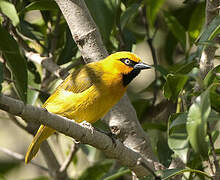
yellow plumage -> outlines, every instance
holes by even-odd
[[[93,123],[98,120],[106,114],[114,104],[116,104],[124,94],[127,88],[127,84],[139,73],[141,69],[146,69],[151,67],[147,65],[142,63],[141,63],[139,58],[134,54],[129,52],[120,52],[112,54],[105,59],[98,62],[90,63],[83,66],[83,67],[76,70],[65,79],[58,87],[52,95],[46,101],[43,106],[45,108],[50,112],[72,119],[78,122],[86,121],[90,123]],[[41,125],[38,131],[32,141],[28,149],[26,154],[25,161],[27,163],[35,156],[39,149],[42,142],[55,132],[55,130],[51,128]]]

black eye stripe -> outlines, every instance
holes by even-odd
[[[138,63],[128,58],[121,58],[120,61],[124,63],[124,64],[128,66],[133,67]],[[125,61],[128,60],[131,62],[128,64],[126,64]]]

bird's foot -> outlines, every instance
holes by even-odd
[[[93,135],[94,131],[94,127],[91,125],[92,124],[86,121],[84,121],[79,124],[81,125],[88,128],[92,133]]]

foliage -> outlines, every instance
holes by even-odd
[[[220,16],[216,17],[206,29],[204,25],[205,17],[205,1],[187,1],[177,6],[164,0],[145,0],[141,1],[121,0],[85,0],[88,8],[101,33],[105,45],[109,53],[122,50],[132,51],[141,43],[149,44],[153,41],[150,53],[156,52],[156,57],[159,65],[154,64],[158,76],[149,86],[145,86],[138,94],[130,90],[129,94],[144,130],[153,137],[152,146],[159,160],[165,167],[169,167],[171,161],[178,156],[187,168],[165,170],[158,172],[165,179],[181,174],[190,179],[198,177],[203,179],[211,176],[206,170],[205,161],[213,158],[213,150],[219,159],[219,145],[220,139],[218,125],[220,117],[220,64],[210,71],[203,80],[199,75],[199,62],[204,48],[208,46],[219,47],[213,40],[220,32]],[[46,57],[52,56],[53,61],[64,68],[76,63],[80,60],[80,53],[71,36],[71,32],[54,0],[21,0],[17,1],[1,0],[0,5],[0,61],[0,76],[1,90],[4,94],[7,86],[12,83],[18,98],[29,104],[40,105],[53,89],[56,81],[51,73],[47,72],[38,64],[27,59],[25,52],[34,52]],[[124,178],[131,175],[130,171],[124,167],[118,168],[115,160],[108,160],[98,151],[91,147],[81,146],[82,152],[88,156],[86,163],[91,164],[77,176],[80,180],[89,179],[113,179]],[[17,163],[8,162],[6,168],[0,168],[0,179],[9,173],[10,169],[18,167]],[[78,154],[73,159],[74,166],[80,166]],[[47,177],[39,176],[34,179],[47,179]],[[213,143],[217,142],[218,146],[213,147]],[[150,176],[143,179],[154,179]],[[6,163],[0,159],[0,164]],[[151,95],[146,97],[145,93]],[[33,16],[34,11],[37,15]]]

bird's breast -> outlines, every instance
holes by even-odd
[[[125,91],[125,89],[115,89],[115,86],[114,88],[100,87],[93,85],[86,94],[76,99],[80,103],[76,103],[76,104],[73,110],[69,110],[72,112],[68,114],[71,116],[69,118],[75,119],[78,122],[86,121],[92,123],[98,120],[104,116],[120,99],[123,95]]]

